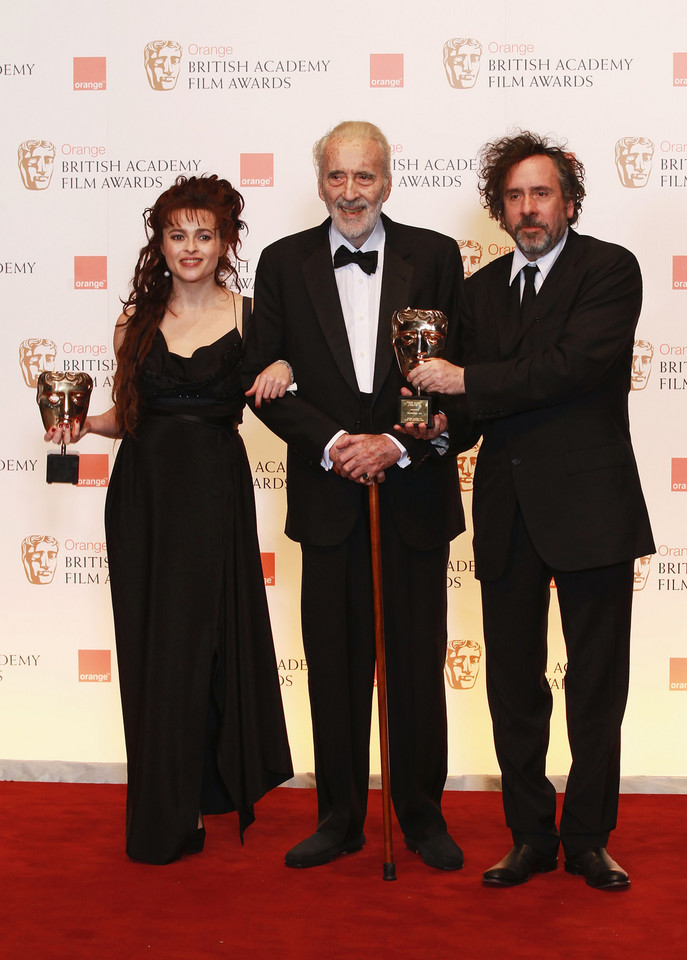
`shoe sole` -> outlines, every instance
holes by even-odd
[[[285,866],[298,869],[305,869],[326,864],[343,855],[360,851],[365,844],[365,840],[357,840],[345,845],[340,849],[325,856],[319,856],[294,862],[285,858]]]

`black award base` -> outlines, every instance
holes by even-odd
[[[46,483],[66,483],[77,484],[79,477],[79,457],[75,454],[48,454],[47,458],[46,479]]]

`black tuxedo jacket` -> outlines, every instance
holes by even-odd
[[[473,502],[476,572],[481,579],[497,579],[503,570],[516,501],[536,549],[547,564],[558,570],[589,569],[625,561],[655,551],[630,437],[628,411],[633,341],[642,301],[641,273],[635,257],[624,248],[569,231],[567,241],[523,322],[519,323],[519,284],[508,287],[513,254],[494,260],[467,281],[466,292],[471,310],[465,325],[466,393],[470,414],[483,424],[483,441],[475,471]]]
[[[386,238],[371,411],[367,416],[356,379],[332,264],[329,240],[329,219],[319,226],[277,241],[263,251],[256,271],[254,312],[245,337],[243,379],[246,390],[263,367],[280,358],[292,363],[298,392],[263,406],[256,414],[288,444],[288,506],[286,533],[292,539],[314,546],[336,545],[349,535],[360,509],[367,505],[367,489],[320,467],[324,447],[340,429],[350,433],[393,433],[400,388],[406,383],[398,368],[391,342],[391,322],[393,311],[407,307],[441,309],[449,317],[450,337],[457,336],[458,309],[463,293],[462,263],[455,240],[431,231],[397,224],[383,215]],[[449,541],[464,529],[455,460],[453,456],[439,456],[427,442],[403,440],[413,462],[403,470],[395,465],[387,471],[382,490],[390,505],[402,538],[414,549],[431,549]]]

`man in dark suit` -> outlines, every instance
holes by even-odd
[[[375,659],[367,485],[379,481],[389,721],[391,794],[407,845],[432,866],[448,870],[462,867],[463,854],[448,834],[440,806],[447,766],[447,735],[443,668],[446,646],[446,569],[449,541],[465,529],[454,457],[441,456],[431,441],[446,422],[439,415],[427,438],[398,441],[392,434],[403,380],[390,343],[393,311],[409,306],[442,310],[454,326],[459,298],[463,295],[461,258],[455,241],[437,233],[394,223],[380,211],[391,190],[390,149],[384,136],[372,123],[346,122],[331,130],[314,148],[319,193],[331,216],[322,225],[283,239],[264,250],[256,272],[254,313],[245,343],[245,388],[268,364],[280,359],[292,365],[296,394],[259,407],[258,414],[288,445],[288,512],[285,532],[302,546],[302,630],[308,670],[318,801],[318,830],[285,854],[287,866],[313,867],[362,848],[368,786],[370,725]],[[266,373],[249,392],[257,407],[270,388]]]
[[[634,332],[641,308],[642,284],[638,263],[627,249],[572,232],[584,194],[582,165],[572,155],[536,135],[526,132],[486,145],[482,154],[480,190],[490,213],[515,240],[516,250],[484,267],[465,284],[471,315],[465,324],[464,367],[436,359],[420,366],[408,379],[424,389],[465,395],[471,416],[482,426],[483,440],[476,467],[473,498],[476,574],[481,581],[488,689],[496,749],[502,773],[503,802],[514,845],[506,857],[482,876],[486,885],[509,886],[527,881],[532,873],[555,870],[560,839],[568,873],[581,874],[593,888],[617,889],[629,886],[628,874],[606,853],[606,842],[616,823],[619,783],[620,729],[628,691],[630,623],[634,558],[655,550],[629,433],[628,408]],[[567,650],[566,713],[572,760],[558,833],[555,822],[556,795],[545,773],[552,697],[546,678],[548,613],[551,577],[555,580]]]

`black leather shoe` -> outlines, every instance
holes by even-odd
[[[285,856],[285,864],[290,867],[305,868],[321,865],[331,861],[341,854],[351,853],[361,850],[366,841],[363,834],[349,840],[338,841],[319,832],[315,832],[311,835],[288,851]]]
[[[608,890],[626,889],[630,887],[630,880],[628,874],[609,855],[605,847],[589,848],[579,857],[565,859],[565,872],[576,875],[583,875],[587,884],[594,888]]]
[[[482,880],[484,884],[490,886],[507,887],[521,884],[529,880],[532,874],[550,872],[557,868],[557,857],[549,857],[540,855],[527,844],[515,844],[506,856],[498,863],[484,872]]]
[[[457,870],[462,868],[464,860],[462,851],[446,831],[425,840],[416,841],[407,836],[404,837],[405,845],[413,852],[418,853],[424,863],[437,869],[448,870]]]

